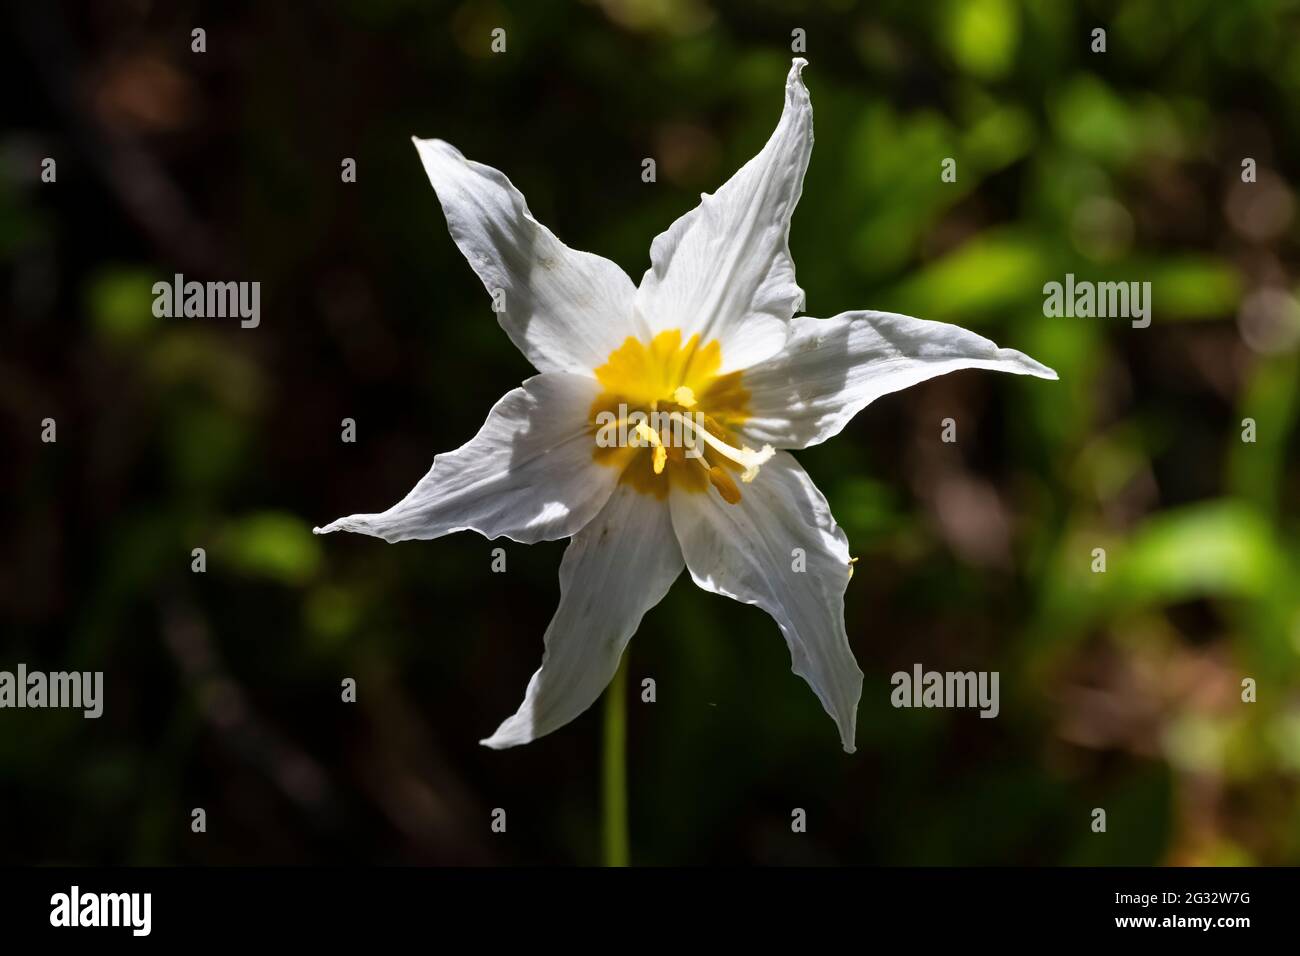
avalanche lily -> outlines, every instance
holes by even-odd
[[[774,618],[791,651],[794,672],[805,679],[836,723],[844,750],[852,753],[862,677],[847,640],[842,604],[852,568],[847,539],[832,517],[827,501],[789,451],[813,446],[839,433],[857,412],[878,397],[957,369],[976,368],[1056,379],[1051,368],[957,326],[888,313],[856,310],[825,319],[794,315],[805,305],[788,248],[788,230],[813,145],[811,104],[798,58],[788,74],[781,120],[761,152],[654,241],[640,287],[605,258],[568,248],[531,215],[523,197],[499,170],[473,162],[442,140],[414,140],[455,242],[498,304],[501,327],[539,372],[496,403],[479,433],[459,449],[437,456],[429,472],[406,497],[387,511],[341,518],[315,532],[354,531],[394,541],[434,538],[464,529],[526,543],[573,537],[560,568],[561,602],[546,632],[543,662],[529,682],[522,706],[482,743],[496,749],[522,744],[554,731],[587,710],[609,683],[642,616],[661,600],[684,566],[700,588],[760,607]]]

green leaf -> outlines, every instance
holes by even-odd
[[[319,544],[307,524],[296,516],[280,512],[260,512],[237,520],[227,527],[222,537],[220,551],[222,559],[235,569],[249,575],[268,578],[291,584],[300,583],[312,577],[319,567],[321,556]]]

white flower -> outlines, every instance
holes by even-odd
[[[825,441],[875,398],[956,369],[981,368],[1056,379],[1049,367],[959,327],[885,312],[847,312],[826,320],[794,315],[805,305],[786,239],[813,143],[811,102],[796,58],[786,81],[784,110],[763,151],[652,243],[650,268],[637,288],[614,263],[568,247],[531,216],[523,197],[501,172],[469,160],[440,140],[414,140],[443,208],[452,237],[489,291],[505,298],[500,325],[540,373],[501,398],[473,440],[436,458],[430,471],[404,499],[385,512],[345,517],[315,531],[353,530],[388,540],[431,539],[465,528],[526,543],[573,536],[560,568],[561,602],[545,635],[543,665],[530,679],[522,706],[482,743],[497,749],[529,742],[562,726],[586,710],[608,685],[643,614],[660,601],[685,565],[699,587],[762,608],[775,619],[791,651],[794,672],[807,681],[837,725],[844,749],[852,753],[862,677],[847,640],[842,605],[851,570],[848,544],[819,490],[789,452]],[[631,439],[625,448],[598,441],[599,422],[617,419]]]

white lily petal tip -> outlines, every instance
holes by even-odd
[[[366,534],[372,534],[372,527],[369,520],[373,515],[353,515],[338,519],[323,526],[313,527],[313,534],[318,535],[330,534],[339,531],[349,531]]]
[[[787,95],[794,93],[807,97],[807,91],[802,79],[802,71],[808,65],[808,61],[801,57],[794,57],[792,61],[786,84]]]
[[[495,750],[503,750],[512,748],[531,741],[533,737],[513,732],[513,729],[504,725],[491,736],[480,740],[479,744],[487,748]]]
[[[1035,360],[1027,358],[1027,363],[1031,369],[1031,374],[1035,376],[1046,380],[1053,381],[1059,380],[1059,375],[1055,370]]]
[[[847,754],[854,754],[856,751],[856,714],[849,721],[847,727],[841,727],[841,743],[843,751]]]
[[[1002,362],[1019,365],[1019,369],[1005,369],[1011,371],[1017,372],[1021,375],[1031,375],[1037,378],[1045,378],[1049,381],[1060,381],[1061,376],[1057,376],[1056,369],[1050,368],[1020,351],[1013,349],[997,349],[997,358]]]
[[[462,153],[451,144],[441,139],[435,137],[429,138],[422,138],[412,135],[411,140],[421,157],[427,163],[431,157],[442,157],[459,160],[463,163],[468,162]]]

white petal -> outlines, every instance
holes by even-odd
[[[849,646],[844,623],[844,595],[850,575],[847,539],[835,522],[825,499],[791,455],[780,452],[763,466],[753,483],[742,485],[742,500],[728,505],[716,494],[674,492],[670,497],[673,522],[688,569],[699,587],[764,609],[775,619],[791,650],[794,672],[806,680],[838,726],[845,751],[853,752],[857,708],[863,679]],[[806,570],[797,570],[795,549],[803,549]]]
[[[457,149],[442,141],[413,139],[445,214],[452,237],[489,292],[504,294],[504,309],[497,316],[508,336],[540,372],[561,371],[590,375],[630,335],[644,337],[645,327],[633,314],[635,287],[619,266],[599,256],[569,248],[533,218],[522,195],[499,170],[466,159]]]
[[[469,528],[491,538],[503,536],[525,543],[568,537],[580,529],[601,509],[617,481],[618,470],[597,464],[592,457],[594,441],[588,414],[600,388],[594,379],[559,373],[538,374],[504,396],[490,412],[481,430],[473,439],[455,451],[436,456],[431,470],[403,500],[383,513],[351,515],[316,530],[316,534],[344,530],[379,536],[390,542],[412,539],[430,539]]]
[[[804,306],[804,293],[795,282],[795,271],[788,247],[790,219],[798,200],[813,141],[811,101],[800,74],[807,61],[795,59],[787,79],[784,110],[775,131],[765,147],[714,194],[701,196],[701,204],[656,238],[651,249],[652,268],[647,271],[637,292],[637,307],[653,333],[680,327],[684,340],[698,332],[703,343],[715,338],[722,342],[722,372],[743,368],[776,352],[786,340],[790,317]]]
[[[660,601],[684,565],[665,501],[641,494],[625,483],[616,489],[601,512],[573,538],[560,566],[561,601],[546,634],[542,666],[530,679],[523,704],[483,745],[499,749],[523,744],[556,730],[584,712],[601,694],[615,673],[624,650],[645,612]]]
[[[998,347],[994,342],[958,326],[890,313],[856,311],[825,319],[799,317],[792,325],[792,334],[785,351],[745,371],[744,386],[749,390],[751,415],[743,429],[752,440],[787,448],[810,447],[838,434],[856,413],[878,397],[962,368],[987,369],[1056,380],[1056,372],[1018,351]]]

